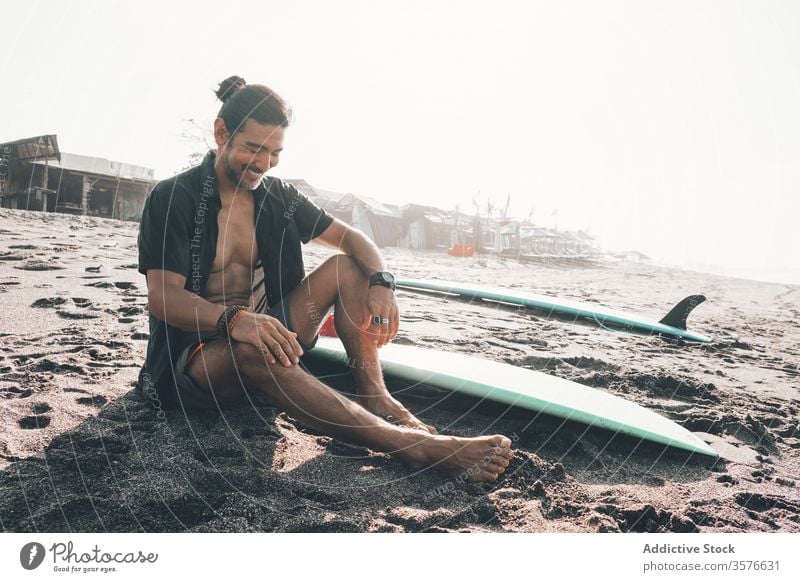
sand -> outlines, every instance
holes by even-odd
[[[396,396],[424,420],[448,434],[468,436],[501,432],[514,440],[515,456],[505,476],[488,486],[467,483],[431,470],[415,471],[391,456],[318,434],[265,404],[185,415],[175,410],[159,418],[133,388],[148,340],[145,279],[136,270],[138,224],[112,220],[0,209],[0,529],[14,532],[291,532],[295,531],[414,532],[428,531],[601,532],[800,532],[800,432],[800,328],[800,288],[608,260],[583,265],[527,264],[487,257],[455,258],[436,252],[384,249],[390,269],[400,276],[451,279],[512,287],[587,301],[659,318],[680,298],[699,291],[709,298],[690,317],[690,326],[715,338],[705,345],[625,333],[509,307],[452,300],[426,293],[397,292],[403,322],[397,342],[461,352],[542,371],[594,386],[642,404],[700,434],[724,456],[717,460],[646,444],[585,427],[419,387],[389,383]],[[330,252],[312,244],[305,248],[308,269],[322,261]],[[348,389],[348,378],[337,378],[336,385]]]

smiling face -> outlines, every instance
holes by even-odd
[[[265,174],[279,163],[279,155],[283,148],[284,127],[262,124],[252,119],[247,119],[242,130],[230,136],[222,119],[218,118],[215,122],[215,141],[219,147],[218,160],[225,175],[235,188],[254,190],[259,186]]]

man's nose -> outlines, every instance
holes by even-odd
[[[262,173],[269,169],[272,165],[272,157],[269,154],[254,156],[249,165],[252,168]]]

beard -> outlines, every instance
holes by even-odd
[[[224,169],[227,176],[237,188],[245,188],[249,190],[254,190],[261,184],[261,178],[257,178],[248,176],[249,172],[244,168],[239,171],[235,170],[230,162],[230,153],[224,157]]]

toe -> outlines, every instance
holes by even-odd
[[[513,456],[513,451],[510,449],[499,447],[495,447],[492,452],[496,457],[505,459],[510,460]]]
[[[490,441],[493,446],[505,449],[510,449],[511,443],[510,439],[502,435],[494,435]]]

